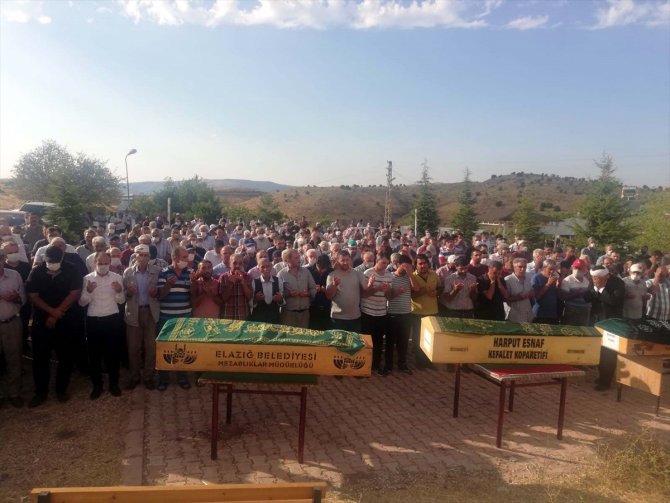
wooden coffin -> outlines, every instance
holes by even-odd
[[[650,356],[670,356],[670,322],[653,320],[635,321],[620,319],[609,319],[596,323],[595,327],[602,336],[602,345],[619,353],[625,355]]]
[[[338,330],[324,332],[280,325],[219,319],[179,318],[167,322],[157,338],[156,359],[156,369],[161,370],[203,371],[354,376],[370,377],[372,361],[372,342],[370,336]]]
[[[554,364],[594,365],[599,363],[601,339],[600,334],[594,328],[526,323],[514,323],[483,320],[429,317],[422,318],[420,346],[423,351],[433,363],[475,363]]]

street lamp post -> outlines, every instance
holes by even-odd
[[[130,193],[129,184],[128,167],[127,160],[128,156],[132,155],[138,152],[134,148],[129,151],[125,157],[126,178],[127,186],[127,211],[129,211],[130,207]]]

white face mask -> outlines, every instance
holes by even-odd
[[[121,259],[118,257],[112,257],[111,260],[111,265],[113,266],[117,266],[121,265]]]
[[[110,266],[108,265],[96,265],[96,270],[98,274],[102,275],[106,275],[109,271]]]
[[[11,254],[7,254],[6,257],[8,262],[15,262],[19,261],[19,257],[20,257],[19,253],[9,253]]]
[[[186,269],[188,265],[188,262],[184,261],[179,261],[177,264],[178,268],[181,269]]]
[[[46,265],[47,269],[50,271],[54,272],[60,270],[61,266],[61,264],[60,262],[56,263],[51,262],[47,262]]]

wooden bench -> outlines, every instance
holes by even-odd
[[[300,404],[298,460],[302,465],[304,457],[304,435],[306,420],[307,396],[307,390],[309,386],[317,385],[318,376],[314,375],[292,374],[233,373],[219,372],[206,372],[198,379],[198,383],[212,385],[211,447],[211,460],[217,460],[219,420],[219,394],[222,390],[220,386],[225,386],[226,398],[226,424],[230,424],[232,417],[232,397],[233,393],[244,394],[263,394],[297,396],[301,397]],[[234,386],[240,384],[260,386],[268,385],[272,388],[279,386],[283,387],[290,386],[300,386],[300,391],[289,391],[282,389],[261,389],[235,388]]]
[[[502,444],[502,435],[506,397],[506,392],[509,386],[509,405],[508,410],[512,413],[515,393],[515,388],[522,387],[553,385],[561,385],[559,405],[559,412],[557,432],[557,439],[562,439],[564,420],[567,385],[567,379],[573,377],[581,377],[585,375],[584,371],[569,365],[500,365],[490,364],[484,365],[472,364],[467,366],[471,372],[498,386],[500,390],[498,405],[498,410],[496,440],[496,447],[500,448]],[[461,364],[457,364],[456,368],[453,410],[453,417],[458,417],[458,413],[460,393]]]
[[[220,502],[257,503],[265,502],[304,503],[320,503],[325,501],[327,485],[325,482],[310,482],[306,483],[246,484],[231,484],[192,486],[124,487],[39,488],[33,489],[30,494],[30,503],[209,503]]]

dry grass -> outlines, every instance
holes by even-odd
[[[506,503],[549,502],[562,503],[585,502],[595,503],[616,502],[633,502],[658,503],[670,501],[670,446],[659,442],[649,431],[617,438],[599,448],[597,454],[585,470],[558,477],[548,475],[544,470],[538,470],[518,481],[503,480],[498,472],[493,470],[478,473],[455,471],[446,476],[400,472],[392,475],[353,479],[349,480],[342,490],[330,492],[329,500],[333,503],[456,503],[461,502],[498,503],[502,500]]]
[[[96,402],[89,401],[90,381],[84,377],[74,377],[70,387],[71,400],[65,404],[58,403],[53,397],[38,409],[17,409],[5,407],[0,412],[0,502],[27,501],[28,492],[34,487],[119,485],[121,478],[124,438],[130,407],[130,394],[125,394],[119,398],[115,398],[106,393]],[[31,381],[29,373],[24,375],[24,380]]]

